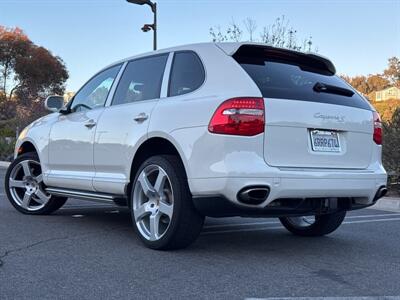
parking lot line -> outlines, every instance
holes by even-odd
[[[400,300],[400,296],[353,296],[351,297],[278,297],[256,298],[246,298],[246,300]]]
[[[263,227],[247,228],[243,228],[227,230],[223,230],[211,231],[202,232],[201,235],[205,235],[222,234],[226,233],[245,232],[260,231],[269,230],[284,229],[284,227],[282,226],[277,226],[273,227]]]
[[[359,218],[376,217],[393,216],[400,216],[400,213],[388,213],[384,214],[377,214],[363,215],[351,216],[347,216],[346,219],[351,218]]]
[[[83,209],[94,209],[92,208],[99,209],[104,209],[117,208],[117,206],[113,205],[104,206],[104,204],[94,205],[89,206],[84,204],[82,205],[76,205],[66,206],[60,209],[61,210],[66,211],[70,210]]]
[[[341,224],[349,224],[366,223],[379,222],[392,221],[396,221],[400,220],[400,218],[389,218],[387,219],[379,219],[365,220],[349,221],[345,221]]]
[[[262,225],[271,224],[280,224],[280,222],[278,221],[265,221],[267,222],[260,221],[262,222],[256,222],[238,223],[220,224],[214,225],[210,225],[204,226],[204,229],[221,228],[229,227],[244,226]]]
[[[280,224],[280,222],[278,221],[260,221],[262,222],[257,222],[237,223],[222,224],[210,225],[204,226],[204,229],[221,228],[229,227],[248,226],[259,225],[276,224]],[[365,218],[381,217],[385,217],[400,216],[400,213],[388,213],[386,214],[371,214],[367,215],[351,216],[346,217],[346,219]]]
[[[263,227],[242,228],[235,229],[223,230],[208,231],[202,232],[202,235],[225,234],[223,233],[247,232],[255,231],[272,230],[283,229],[284,227],[283,226],[279,226],[269,227],[261,226]],[[368,223],[381,222],[396,221],[400,221],[400,217],[398,218],[377,219],[363,220],[349,221],[345,221],[341,224],[355,224]],[[238,224],[239,228],[242,225]],[[263,226],[262,222],[257,224],[262,224]]]

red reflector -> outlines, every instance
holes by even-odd
[[[208,128],[211,133],[232,135],[253,136],[264,132],[264,127],[265,123],[264,118],[264,98],[244,97],[242,98],[235,98],[227,100],[220,105],[214,114],[209,124]]]
[[[377,112],[373,112],[374,128],[373,139],[376,144],[381,145],[382,143],[383,138],[382,133],[382,124],[380,116]]]

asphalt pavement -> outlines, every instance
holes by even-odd
[[[71,199],[61,210],[50,216],[29,216],[18,213],[7,201],[2,183],[0,189],[0,299],[160,299],[235,299],[281,297],[325,297],[400,296],[400,212],[366,209],[349,213],[343,225],[334,234],[319,238],[302,238],[291,235],[282,227],[277,219],[253,219],[241,218],[207,219],[203,232],[197,241],[189,248],[171,252],[150,250],[143,246],[133,230],[129,213],[126,209]],[[0,168],[0,178],[3,183],[5,170]]]

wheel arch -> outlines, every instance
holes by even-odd
[[[42,168],[42,171],[45,172],[45,168],[43,159],[42,154],[39,150],[38,146],[30,139],[26,139],[16,144],[14,158],[15,159],[20,156],[24,154],[33,152],[37,154],[40,163]]]
[[[138,148],[132,160],[130,172],[129,183],[127,192],[130,193],[131,185],[132,184],[137,171],[142,163],[147,159],[152,156],[159,155],[174,155],[178,157],[186,177],[187,177],[187,172],[185,163],[182,158],[182,156],[178,148],[171,140],[161,136],[153,136],[144,141]]]
[[[34,152],[38,154],[39,156],[39,153],[36,147],[33,142],[29,141],[30,140],[25,140],[18,146],[17,144],[15,155],[15,157],[17,157],[23,154],[30,152]]]

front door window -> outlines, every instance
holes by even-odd
[[[73,112],[93,109],[99,107],[103,107],[106,101],[112,85],[120,69],[121,65],[116,66],[112,67],[105,70],[96,75],[83,86],[74,97],[71,107],[71,111]]]

